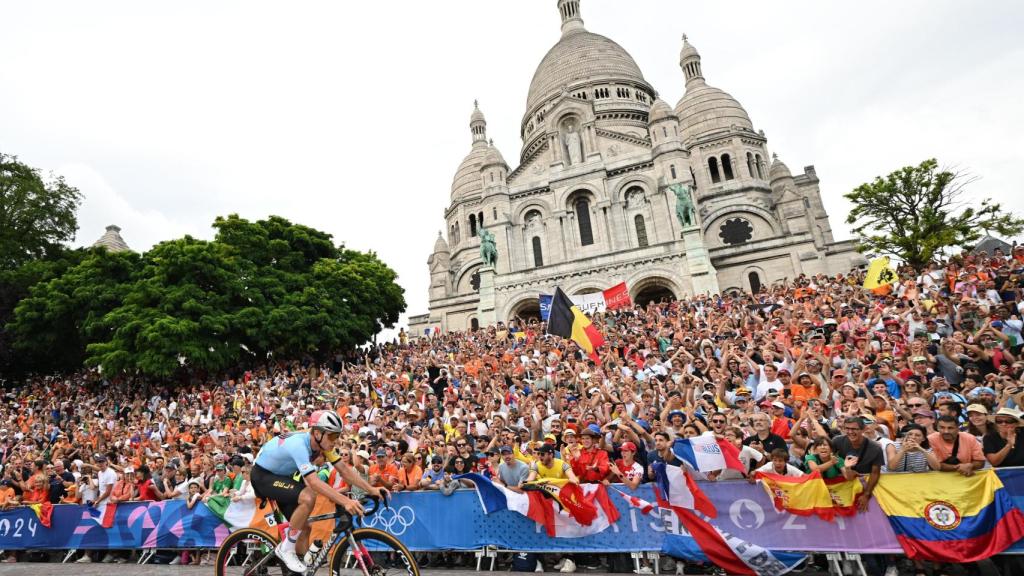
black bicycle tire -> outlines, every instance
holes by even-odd
[[[273,547],[279,541],[274,536],[262,530],[254,528],[243,528],[232,533],[219,545],[215,561],[215,576],[226,576],[223,571],[224,563],[226,559],[223,555],[228,553],[247,535],[253,535],[267,540],[271,545],[271,549],[270,554],[274,554]],[[284,569],[281,573],[287,573]]]
[[[407,576],[420,576],[420,571],[414,555],[403,543],[390,533],[374,528],[361,528],[353,530],[353,537],[358,540],[363,536],[369,536],[390,546],[394,552],[398,553],[406,560]],[[349,544],[349,539],[347,535],[332,548],[329,565],[331,576],[337,576],[340,572],[342,563]]]

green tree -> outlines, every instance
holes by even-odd
[[[127,371],[167,377],[185,367],[213,371],[224,369],[237,362],[242,338],[234,322],[234,316],[248,305],[238,259],[231,248],[221,243],[198,240],[187,236],[182,239],[163,242],[144,255],[140,271],[125,293],[123,303],[106,315],[95,329],[110,331],[108,340],[87,344],[87,363],[100,366],[107,373]]]
[[[39,371],[68,371],[80,367],[84,359],[86,343],[108,340],[111,331],[101,323],[103,317],[121,304],[134,275],[139,269],[141,257],[133,252],[110,252],[101,247],[81,251],[85,258],[50,280],[37,282],[17,305],[13,322],[8,326],[14,338],[14,344],[24,363]]]
[[[8,329],[8,324],[14,317],[14,311],[19,302],[29,294],[32,286],[58,277],[68,269],[78,264],[85,255],[85,250],[67,250],[45,260],[33,260],[11,270],[0,269],[0,374],[10,375],[23,373],[27,371],[51,371],[44,365],[33,365],[32,361],[23,354],[16,352],[15,348],[16,342],[14,333]]]
[[[1017,234],[1024,230],[1024,220],[1003,212],[999,204],[986,199],[968,204],[964,201],[965,189],[973,180],[962,173],[939,169],[936,159],[929,159],[916,166],[908,166],[859,186],[845,196],[854,205],[845,222],[855,225],[852,232],[859,237],[858,250],[894,256],[917,268],[932,261],[943,249],[951,247],[969,248],[985,233],[994,232],[1004,236]]]
[[[73,239],[77,229],[76,213],[81,197],[79,191],[66,183],[63,177],[57,176],[44,181],[37,169],[29,167],[13,156],[0,153],[0,270],[13,270],[26,263],[34,260],[58,257],[63,252],[65,243]]]
[[[365,343],[382,328],[393,326],[405,306],[403,292],[396,282],[396,274],[374,255],[334,246],[330,235],[274,216],[254,223],[234,215],[216,219],[217,237],[210,242],[186,238],[160,244],[145,255],[124,292],[121,303],[100,320],[84,322],[87,363],[102,366],[105,372],[136,372],[167,377],[182,369],[221,370],[249,359],[262,359],[271,354],[284,358],[309,354],[319,357]]]

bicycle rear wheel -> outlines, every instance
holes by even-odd
[[[332,552],[330,564],[331,568],[331,576],[420,576],[419,568],[412,553],[396,538],[387,532],[372,528],[361,528],[353,531],[354,545],[347,536],[337,544]],[[362,569],[365,564],[366,570]]]
[[[274,553],[274,548],[278,542],[271,536],[259,529],[245,528],[232,533],[223,542],[218,550],[215,565],[215,576],[287,576],[291,574]]]

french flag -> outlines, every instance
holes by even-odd
[[[719,529],[689,510],[676,508],[676,514],[685,533],[666,528],[661,552],[680,559],[701,562],[710,562],[732,575],[761,576],[781,576],[794,569],[806,559],[805,555],[796,553],[774,552],[745,541]]]
[[[713,432],[707,432],[701,435],[688,439],[678,439],[674,442],[672,450],[675,455],[695,470],[704,473],[731,468],[745,474],[746,470],[739,458],[739,450],[727,440],[716,437]]]
[[[618,513],[611,501],[604,486],[600,484],[585,484],[580,486],[583,499],[596,508],[596,516],[587,526],[578,521],[565,509],[555,510],[556,501],[539,490],[534,490],[518,493],[496,484],[479,474],[469,473],[454,477],[474,482],[484,513],[489,514],[509,510],[527,517],[545,528],[548,536],[560,538],[576,538],[593,535],[605,530],[618,520]]]
[[[696,510],[712,518],[717,517],[717,510],[711,501],[698,486],[689,473],[680,466],[670,465],[663,462],[656,462],[651,465],[655,474],[653,490],[660,507],[676,510]]]

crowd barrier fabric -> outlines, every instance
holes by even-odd
[[[657,510],[646,516],[628,504],[616,490],[608,493],[621,515],[617,523],[597,534],[580,538],[550,538],[544,528],[523,515],[507,510],[485,516],[475,490],[465,489],[446,496],[436,492],[395,493],[389,509],[382,509],[367,521],[367,525],[389,531],[414,551],[453,549],[471,550],[493,545],[508,550],[544,552],[613,552],[660,551],[664,530],[681,533],[673,512]],[[215,548],[231,531],[203,504],[188,510],[183,501],[122,503],[118,506],[114,526],[104,530],[82,505],[55,505],[50,528],[44,528],[31,508],[20,508],[0,513],[0,549],[70,549]],[[816,517],[803,517],[776,511],[762,487],[739,481],[700,484],[720,512],[712,524],[738,537],[768,549],[819,552],[903,553],[887,518],[873,500],[868,512],[827,522]],[[1024,509],[1024,469],[1008,469],[997,472],[1018,508]],[[650,485],[644,485],[634,492],[624,491],[648,501],[655,500]],[[1011,552],[1024,553],[1024,540],[1013,545]]]

